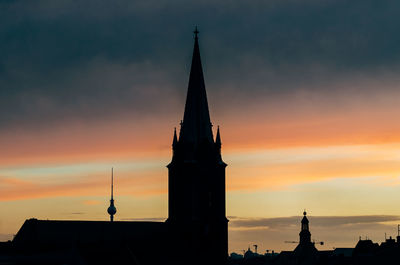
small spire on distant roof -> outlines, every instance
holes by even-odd
[[[195,40],[196,39],[198,39],[198,36],[199,32],[197,26],[195,26],[195,29],[193,33],[194,33]]]

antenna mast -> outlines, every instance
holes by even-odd
[[[114,215],[115,215],[117,211],[115,205],[114,207],[113,190],[113,169],[112,167],[111,176],[111,194],[110,205],[107,210],[107,211],[110,216],[110,220],[112,223],[114,219]]]
[[[111,181],[111,200],[113,200],[113,169],[112,167],[112,171],[111,174],[112,172]]]

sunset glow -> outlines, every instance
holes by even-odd
[[[74,5],[43,0],[38,6],[1,3],[0,15],[5,22],[0,28],[4,36],[0,44],[5,55],[0,55],[0,210],[3,214],[0,219],[0,241],[11,239],[26,219],[107,220],[110,185],[110,169],[114,167],[116,220],[166,220],[168,212],[168,172],[166,167],[171,159],[174,127],[179,128],[184,109],[192,44],[191,33],[193,25],[201,24],[200,41],[209,108],[215,137],[217,125],[221,130],[223,160],[227,163],[227,215],[229,219],[229,249],[239,253],[250,244],[259,244],[260,249],[293,249],[284,240],[297,240],[302,211],[306,208],[310,215],[310,228],[313,236],[327,243],[319,249],[338,247],[353,247],[360,235],[382,242],[384,233],[395,235],[396,224],[400,222],[400,70],[399,45],[392,37],[398,34],[395,22],[385,20],[400,6],[382,8],[379,14],[371,4],[360,10],[361,1],[350,2],[346,13],[324,17],[332,10],[341,10],[333,0],[318,4],[313,1],[267,1],[257,4],[232,3],[227,7],[207,1],[205,5],[191,4],[182,12],[179,2],[157,4],[153,1],[143,4],[122,2],[112,8]],[[364,19],[370,13],[376,14],[377,18]]]

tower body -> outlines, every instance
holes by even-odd
[[[196,29],[192,62],[186,102],[184,115],[179,134],[179,140],[175,130],[172,147],[173,151],[172,162],[168,165],[169,177],[168,181],[169,195],[168,222],[177,239],[183,242],[179,247],[179,253],[185,252],[189,257],[201,257],[198,262],[206,262],[214,264],[224,264],[228,254],[228,221],[226,217],[225,200],[225,170],[226,166],[221,157],[221,140],[218,128],[215,141],[213,137],[202,68],[197,33]]]
[[[303,215],[304,215],[302,220],[301,223],[301,230],[299,234],[300,238],[300,244],[306,245],[307,244],[311,244],[311,234],[309,230],[309,221],[307,217],[306,216],[306,212],[304,212]]]

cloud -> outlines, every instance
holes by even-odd
[[[191,33],[195,25],[199,26],[202,57],[213,121],[221,124],[224,151],[242,147],[261,148],[280,147],[399,142],[400,129],[394,121],[398,116],[399,50],[399,2],[392,0],[381,2],[370,0],[304,0],[232,1],[228,2],[171,0],[167,1],[91,0],[85,1],[16,0],[0,2],[0,138],[2,167],[76,162],[148,156],[145,150],[167,153],[170,149],[173,123],[178,126],[184,104],[193,39]],[[337,177],[343,173],[347,177],[371,172],[392,176],[396,171],[397,161],[380,160],[373,163],[368,160],[351,162],[341,160],[275,166],[261,171],[257,168],[237,168],[235,163],[230,164],[228,188],[232,190],[272,187],[271,180],[259,175],[285,171],[292,178],[275,177],[288,183]],[[84,175],[54,174],[53,182],[36,182],[2,173],[0,187],[2,201],[49,197],[103,194],[109,183],[94,172]],[[234,246],[247,247],[249,240],[271,243],[297,237],[298,221],[276,220],[288,225],[280,228],[281,236],[264,227],[278,227],[272,220],[257,220],[260,227],[231,222],[237,229],[231,233]],[[167,190],[166,169],[153,173],[138,171],[122,180],[121,194],[137,195],[165,194]],[[342,220],[332,218],[328,237],[339,241],[335,224],[341,227],[348,245],[369,229],[377,235],[389,226],[376,223],[344,224]],[[81,180],[62,183],[56,181],[77,177]],[[313,232],[323,239],[325,232],[316,228]],[[249,176],[245,183],[237,179]],[[134,124],[129,128],[119,124]],[[327,177],[320,172],[332,172]]]
[[[400,221],[400,216],[392,215],[368,215],[364,216],[312,216],[308,218],[312,221],[312,226],[315,228],[328,229],[331,227],[335,227],[360,225],[364,224],[375,225],[387,222]],[[250,229],[254,228],[275,230],[284,227],[298,227],[300,221],[302,217],[296,216],[290,217],[264,218],[238,218],[240,217],[231,218],[230,223],[230,227],[233,229],[239,228],[246,229]]]
[[[286,190],[300,184],[323,183],[330,186],[326,183],[343,180],[348,182],[342,182],[343,187],[352,187],[353,191],[362,184],[366,187],[393,187],[399,184],[398,169],[398,145],[390,144],[386,145],[371,145],[355,146],[357,145],[322,147],[307,147],[258,150],[250,152],[242,151],[225,155],[225,159],[230,163],[229,172],[229,178],[227,185],[229,191],[261,191]]]
[[[305,1],[238,1],[227,3],[206,2],[160,1],[92,1],[78,2],[65,0],[56,2],[47,0],[38,1],[33,4],[27,0],[1,1],[0,48],[3,52],[0,56],[0,130],[8,130],[12,126],[33,126],[39,127],[71,119],[112,119],[123,113],[139,117],[167,111],[183,104],[192,44],[191,32],[195,24],[200,25],[202,50],[204,57],[206,77],[215,94],[225,94],[225,101],[247,98],[261,98],[265,100],[280,94],[289,94],[298,89],[325,91],[331,90],[330,84],[351,78],[364,78],[370,76],[370,72],[392,72],[391,78],[398,76],[399,47],[397,30],[400,20],[394,11],[400,7],[398,1],[387,1],[377,4],[373,0]],[[335,86],[337,93],[348,93],[347,88]]]
[[[394,190],[399,185],[398,166],[398,145],[384,145],[313,147],[273,149],[260,150],[245,152],[225,153],[224,157],[230,165],[227,170],[227,189],[230,194],[247,194],[268,191],[272,197],[272,192],[304,191],[308,190],[315,194],[339,193],[352,192],[344,196],[353,200],[357,191],[381,188],[373,192],[383,200],[382,195]],[[15,166],[10,166],[6,160],[0,166],[0,189],[3,193],[0,200],[9,200],[43,198],[62,196],[76,196],[88,194],[95,195],[105,194],[108,189],[109,181],[107,175],[112,165],[118,172],[117,186],[119,194],[138,196],[148,196],[167,193],[167,171],[166,166],[170,158],[170,153],[160,156],[145,157],[145,144],[140,150],[133,139],[130,143],[127,136],[124,150],[114,149],[106,149],[108,159],[100,159],[95,162],[84,162],[85,159],[96,160],[102,153],[96,149],[83,152],[84,148],[80,146],[81,152],[74,157],[76,143],[69,143],[60,141],[61,145],[58,158],[54,155],[50,157],[51,151],[39,151],[35,148],[28,148],[34,151],[31,155],[43,162],[31,166],[28,156],[23,156],[21,160],[14,161]],[[79,161],[69,162],[71,156]],[[127,152],[130,148],[136,152]],[[27,147],[27,143],[20,145]],[[324,201],[331,201],[328,197]],[[13,154],[18,158],[18,153]],[[9,152],[9,158],[13,157]]]
[[[0,201],[10,201],[27,199],[50,198],[66,196],[70,197],[75,196],[80,196],[101,195],[108,194],[109,186],[109,179],[104,177],[102,173],[85,172],[77,175],[50,175],[46,177],[52,181],[45,181],[37,179],[34,181],[21,180],[15,177],[0,178],[0,191],[2,194]],[[119,172],[119,176],[115,183],[115,191],[120,195],[125,195],[145,197],[167,193],[167,180],[165,174],[161,174],[156,171],[140,170],[133,172]],[[95,202],[86,202],[87,206]]]

